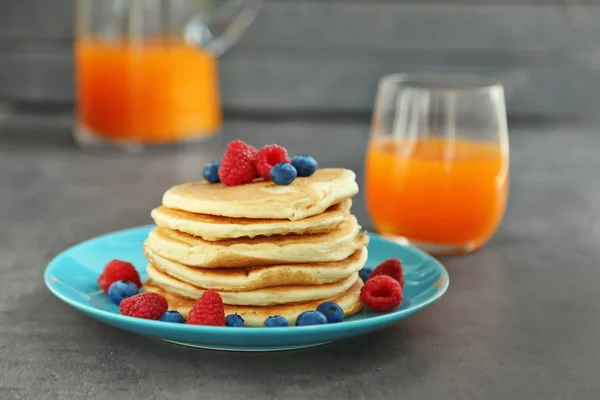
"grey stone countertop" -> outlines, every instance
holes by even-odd
[[[439,302],[381,332],[317,348],[292,352],[243,354],[188,349],[128,333],[93,320],[53,297],[42,281],[43,270],[52,257],[71,245],[106,232],[151,222],[149,212],[169,185],[199,177],[204,164],[211,156],[210,146],[196,146],[181,152],[163,151],[133,156],[101,156],[84,153],[70,143],[67,122],[32,123],[25,121],[0,126],[0,399],[199,399],[458,399],[600,399],[600,135],[596,126],[540,126],[511,128],[511,197],[503,224],[493,239],[481,250],[468,256],[440,258],[450,272],[450,289]],[[247,122],[238,120],[226,123],[224,139],[242,138],[259,145],[278,141],[295,152],[312,154],[325,166],[341,166],[355,169],[361,184],[368,125],[361,123],[325,123]],[[354,210],[365,227],[370,225],[362,195],[356,198]]]

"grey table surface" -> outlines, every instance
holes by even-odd
[[[503,225],[484,249],[467,256],[441,258],[452,278],[448,293],[433,306],[381,332],[313,349],[292,352],[247,354],[194,350],[127,333],[92,320],[53,297],[43,284],[42,275],[46,263],[60,251],[83,240],[113,230],[150,223],[149,210],[158,203],[166,186],[197,177],[214,149],[209,146],[126,157],[90,155],[70,144],[67,120],[32,122],[0,123],[0,399],[140,398],[147,399],[245,398],[250,399],[595,399],[600,397],[600,207],[600,135],[595,125],[515,127],[511,129],[511,197]],[[224,139],[244,138],[258,145],[276,141],[297,152],[313,153],[323,164],[354,168],[361,183],[368,126],[362,123],[268,122],[231,121],[226,124]],[[370,225],[362,195],[358,197],[353,208],[365,227]]]

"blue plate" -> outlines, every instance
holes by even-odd
[[[44,278],[47,286],[53,294],[63,301],[94,318],[113,326],[133,332],[188,346],[226,350],[249,351],[287,350],[319,345],[341,339],[364,334],[383,328],[433,303],[443,295],[449,284],[448,273],[439,262],[417,249],[393,243],[375,234],[370,234],[368,266],[375,266],[387,258],[398,257],[403,262],[405,270],[404,302],[396,310],[388,313],[378,314],[366,309],[341,323],[328,325],[278,328],[240,328],[201,326],[169,323],[134,318],[121,315],[118,309],[98,287],[96,281],[106,263],[114,258],[132,262],[138,269],[143,281],[147,276],[145,272],[146,260],[140,245],[154,226],[144,226],[107,234],[81,243],[63,252],[50,262],[45,271]]]

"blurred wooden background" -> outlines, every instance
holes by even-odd
[[[368,114],[372,107],[376,82],[381,75],[394,72],[435,71],[457,71],[478,73],[501,78],[507,89],[509,112],[514,115],[534,116],[595,115],[600,106],[600,1],[520,0],[266,0],[261,14],[239,44],[221,60],[221,81],[225,109],[259,115]],[[73,101],[72,54],[73,0],[0,0],[0,102],[6,104],[71,105]]]

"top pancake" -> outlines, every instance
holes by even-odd
[[[327,209],[323,213],[295,221],[270,219],[235,218],[193,213],[187,211],[177,210],[163,206],[153,209],[151,215],[155,222],[159,226],[182,232],[188,233],[208,241],[215,241],[245,237],[249,237],[294,234],[312,234],[332,230],[342,222],[348,216],[352,201],[348,199]]]
[[[289,219],[296,220],[319,214],[331,206],[351,197],[358,193],[358,188],[353,171],[345,169],[332,169],[318,169],[311,177],[299,177],[289,185],[277,185],[272,182],[260,180],[244,185],[228,187],[220,183],[212,184],[205,181],[188,183],[172,187],[164,195],[162,201],[163,205],[170,208],[196,213],[239,218]]]

